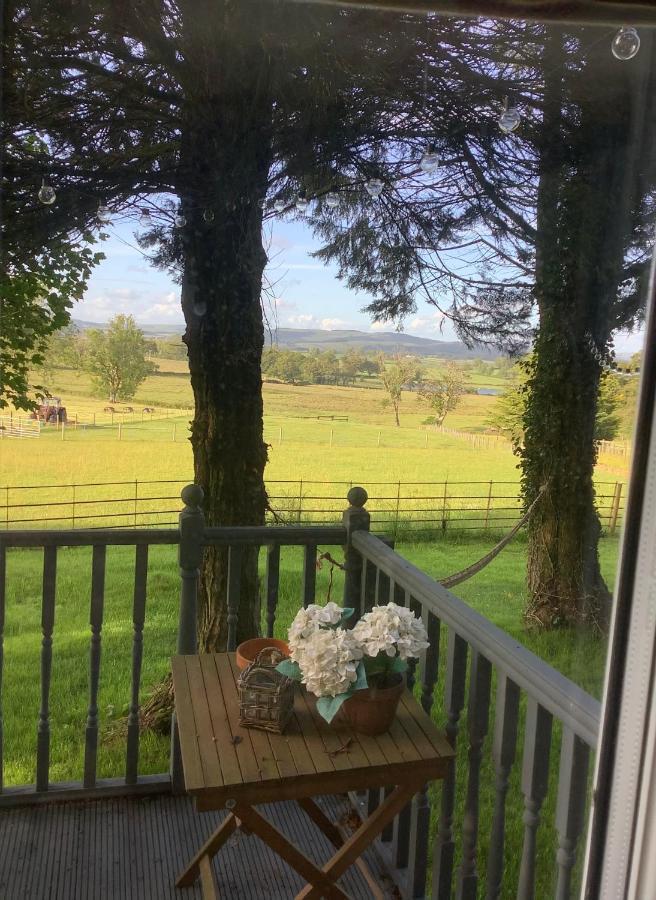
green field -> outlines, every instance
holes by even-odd
[[[506,442],[486,439],[490,447],[476,447],[468,440],[420,426],[427,413],[414,394],[405,392],[401,406],[401,428],[394,426],[391,412],[382,407],[383,393],[375,388],[308,385],[264,384],[265,437],[269,445],[269,461],[266,475],[269,480],[300,479],[363,483],[399,481],[410,482],[469,481],[518,481],[517,461]],[[12,485],[81,483],[99,481],[181,479],[192,478],[192,452],[187,438],[191,409],[191,392],[185,363],[160,359],[161,372],[146,379],[132,405],[134,413],[120,413],[126,404],[115,404],[114,424],[103,410],[108,402],[91,398],[89,377],[66,370],[56,370],[53,392],[61,396],[72,421],[78,416],[78,427],[68,426],[63,436],[51,426],[44,428],[40,438],[0,441],[0,487]],[[467,394],[445,423],[449,429],[483,435],[487,428],[486,421],[496,403],[496,397]],[[626,478],[627,457],[601,455],[597,469],[597,479],[608,483]],[[142,407],[155,406],[155,413],[141,422]],[[325,420],[327,416],[347,416],[349,421]]]

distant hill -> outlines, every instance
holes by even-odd
[[[463,343],[456,341],[444,341],[414,336],[401,332],[364,332],[356,330],[332,330],[279,328],[267,336],[266,343],[282,348],[300,351],[316,348],[341,352],[354,348],[361,348],[366,351],[374,352],[397,353],[457,359],[493,359],[499,356],[499,352],[485,347],[478,347],[470,350]],[[163,338],[182,334],[179,324],[138,324],[148,337]],[[74,320],[74,325],[83,331],[92,328],[105,328],[105,324],[88,322],[83,320]]]
[[[363,332],[355,330],[332,330],[279,328],[271,335],[271,342],[282,348],[298,350],[306,350],[314,348],[344,351],[354,348],[361,348],[367,351],[392,353],[396,352],[421,356],[434,356],[443,358],[466,359],[492,359],[500,356],[499,352],[480,347],[471,350],[462,343],[455,341],[443,341],[419,337],[400,332]]]
[[[182,329],[179,323],[167,324],[147,324],[137,323],[138,327],[149,337],[170,337],[182,334]],[[84,320],[74,319],[72,324],[81,331],[92,329],[98,329],[102,330],[108,327],[108,323],[89,322]]]

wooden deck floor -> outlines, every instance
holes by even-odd
[[[188,797],[160,796],[146,799],[120,799],[54,804],[0,811],[0,899],[5,900],[145,900],[195,900],[201,896],[199,886],[177,891],[174,887],[175,876],[211,832],[223,813],[197,813]],[[243,900],[289,900],[303,887],[303,881],[255,837],[235,835],[215,859],[215,871],[222,896]],[[262,811],[310,857],[322,863],[333,853],[326,839],[295,804],[284,803],[262,807]],[[353,866],[342,879],[342,887],[355,900],[368,900],[374,895],[360,872]],[[367,862],[385,898],[393,896],[391,887],[374,852],[368,852]],[[349,810],[347,798],[329,797],[320,802],[331,817],[339,819]]]

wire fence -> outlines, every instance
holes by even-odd
[[[0,528],[15,529],[138,527],[174,527],[181,506],[180,491],[188,479],[146,481],[135,480],[114,482],[0,487]],[[438,482],[363,482],[369,495],[368,506],[373,532],[397,535],[407,532],[433,534],[457,531],[507,531],[518,521],[522,512],[518,483],[501,481],[446,481]],[[346,504],[346,495],[353,482],[316,480],[271,480],[267,484],[270,508],[268,520],[291,524],[324,524],[339,521]],[[616,481],[596,483],[596,504],[602,526],[611,534],[615,533],[624,516],[624,483]]]
[[[461,431],[442,426],[413,426],[397,429],[350,421],[348,417],[335,415],[287,416],[266,415],[264,421],[264,440],[272,446],[299,443],[330,448],[351,447],[367,448],[428,450],[444,446],[444,438],[465,442],[477,451],[512,452],[512,445],[504,436],[492,433]],[[83,416],[68,412],[66,421],[43,423],[18,414],[0,417],[0,438],[42,437],[64,441],[83,443],[87,441],[123,442],[138,441],[152,443],[188,441],[192,410],[176,409],[153,409],[133,410],[129,407],[114,413],[94,413]],[[625,468],[631,454],[631,444],[627,441],[598,441],[599,453],[615,457],[620,468]]]

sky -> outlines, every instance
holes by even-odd
[[[275,219],[270,234],[268,277],[273,286],[272,297],[265,302],[265,313],[271,327],[320,328],[327,330],[354,329],[367,332],[394,331],[395,323],[373,323],[369,315],[361,310],[370,300],[366,293],[353,292],[337,278],[337,268],[312,258],[311,253],[319,247],[310,229],[301,222]],[[103,324],[118,313],[132,314],[139,324],[179,325],[182,333],[184,323],[180,307],[180,288],[168,274],[153,267],[138,248],[134,236],[135,224],[124,223],[103,227],[110,238],[100,245],[107,258],[92,273],[84,299],[75,307],[74,318]],[[449,341],[457,339],[453,327],[436,309],[425,302],[420,302],[416,313],[404,322],[402,331],[417,336]],[[642,334],[618,334],[615,350],[622,355],[642,349]]]

